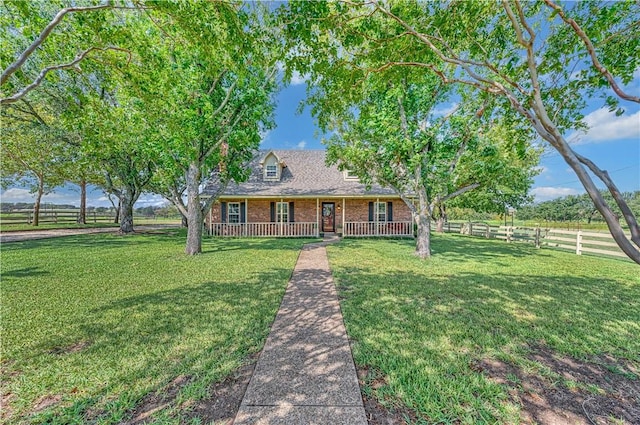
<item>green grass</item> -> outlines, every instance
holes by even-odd
[[[519,407],[510,401],[506,388],[490,380],[472,366],[483,359],[498,359],[541,374],[553,374],[526,357],[534,346],[547,346],[559,354],[587,360],[604,353],[633,364],[636,371],[640,365],[640,275],[638,265],[623,261],[581,256],[550,250],[537,250],[530,246],[450,235],[435,235],[433,239],[434,257],[427,261],[421,261],[413,255],[413,241],[383,240],[350,240],[328,247],[330,262],[339,290],[346,327],[353,344],[354,357],[357,364],[372,371],[369,380],[378,384],[365,387],[365,392],[373,394],[383,403],[405,405],[416,412],[424,423],[520,423]],[[378,374],[384,378],[385,384],[380,387]]]
[[[184,232],[174,235],[141,235],[131,236],[91,235],[6,244],[2,245],[2,368],[3,394],[11,393],[3,410],[12,412],[9,423],[120,423],[145,396],[163,390],[178,377],[187,377],[188,381],[172,403],[154,414],[162,424],[185,422],[189,405],[206,396],[210,385],[229,375],[262,347],[304,240],[205,240],[203,255],[192,257],[184,256]],[[35,407],[46,399],[60,401],[40,411]]]

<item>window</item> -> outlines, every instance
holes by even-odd
[[[358,176],[352,171],[350,170],[344,170],[343,174],[345,182],[346,181],[355,181],[359,180]]]
[[[268,178],[277,178],[277,165],[267,165],[266,168],[266,172],[265,176]]]
[[[378,222],[386,222],[387,220],[387,203],[385,202],[376,202],[375,205],[375,209],[376,217]]]
[[[285,222],[285,223],[289,221],[289,204],[286,202],[279,202],[277,203],[276,204],[276,221],[279,222]]]
[[[240,223],[241,221],[241,214],[240,203],[236,202],[229,202],[228,205],[228,218],[227,222],[230,223]]]

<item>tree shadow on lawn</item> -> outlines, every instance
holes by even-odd
[[[135,412],[148,413],[149,402],[172,387],[177,400],[170,400],[161,406],[168,409],[187,409],[200,398],[206,397],[208,389],[244,364],[250,357],[261,349],[277,310],[291,269],[276,269],[260,274],[254,282],[222,283],[211,281],[159,292],[115,300],[103,307],[89,311],[84,320],[63,336],[52,336],[33,350],[33,356],[45,361],[48,379],[56,380],[58,372],[66,375],[64,380],[73,382],[66,392],[61,393],[57,403],[38,412],[34,407],[24,418],[34,422],[96,421],[100,418],[118,422],[126,421]],[[86,381],[103,380],[95,389],[85,389]],[[71,346],[77,346],[81,342],[81,350],[67,350]],[[43,379],[22,374],[21,379]]]
[[[362,367],[372,367],[395,379],[394,390],[385,387],[377,391],[378,397],[405,393],[404,403],[429,420],[456,420],[470,412],[464,406],[473,406],[474,412],[469,420],[483,421],[492,416],[499,422],[506,420],[494,414],[503,408],[499,397],[482,398],[484,393],[495,394],[497,384],[492,379],[496,373],[486,366],[477,368],[488,360],[508,364],[511,369],[528,371],[532,379],[542,373],[544,384],[533,385],[539,404],[523,402],[527,389],[517,385],[501,387],[500,391],[523,410],[525,423],[532,418],[540,423],[550,423],[571,413],[570,423],[591,423],[582,404],[592,396],[587,387],[595,384],[599,389],[598,409],[590,405],[590,414],[638,419],[638,410],[629,405],[640,398],[640,342],[636,339],[640,331],[640,285],[626,285],[614,279],[571,276],[488,274],[462,271],[449,276],[433,276],[399,271],[383,272],[356,268],[338,268],[336,274],[348,332],[355,342],[356,361]],[[565,378],[559,364],[531,355],[543,351],[550,353],[546,358],[577,358],[585,371],[605,356],[624,373],[615,388],[605,386],[606,375],[599,381],[588,382],[577,374],[572,378]],[[458,400],[441,404],[441,412],[433,412],[433,406],[424,407],[424,394],[410,394],[416,388],[438,388],[438,404],[445,400]],[[525,379],[525,374],[513,374],[518,379]],[[485,380],[477,380],[484,371]],[[404,388],[398,382],[410,383]]]
[[[436,234],[431,239],[432,256],[447,254],[448,258],[460,260],[490,260],[495,263],[501,265],[509,264],[515,259],[526,257],[534,253],[542,257],[546,256],[531,244],[523,243],[510,243],[499,240],[448,234],[444,235]],[[370,241],[382,240],[382,238],[369,240],[352,238],[354,239],[343,239],[341,243],[336,245],[336,249],[366,248],[371,247]],[[416,243],[414,239],[405,239],[384,239],[385,245],[397,246],[402,249],[415,248]],[[504,259],[504,262],[497,263],[495,259]]]
[[[2,269],[2,277],[5,278],[11,277],[12,278],[21,278],[37,276],[49,274],[49,271],[43,270],[38,267],[25,267],[23,268],[15,269],[7,271]]]

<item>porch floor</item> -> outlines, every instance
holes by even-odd
[[[264,348],[260,356],[236,417],[234,424],[341,424],[366,425],[367,421],[351,352],[345,329],[341,312],[326,253],[325,245],[339,239],[336,235],[326,235],[324,242],[304,245]]]

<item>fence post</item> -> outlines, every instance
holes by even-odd
[[[578,231],[576,237],[576,253],[577,255],[581,255],[582,234],[582,232],[580,231]]]
[[[469,224],[469,236],[473,236],[473,225],[470,221]]]
[[[536,248],[540,248],[540,229],[541,228],[537,227],[535,229],[535,244]]]
[[[490,225],[485,223],[486,228],[485,229],[485,236],[488,240],[490,237]]]
[[[507,242],[511,242],[512,231],[512,227],[508,226],[506,230],[506,236]]]

